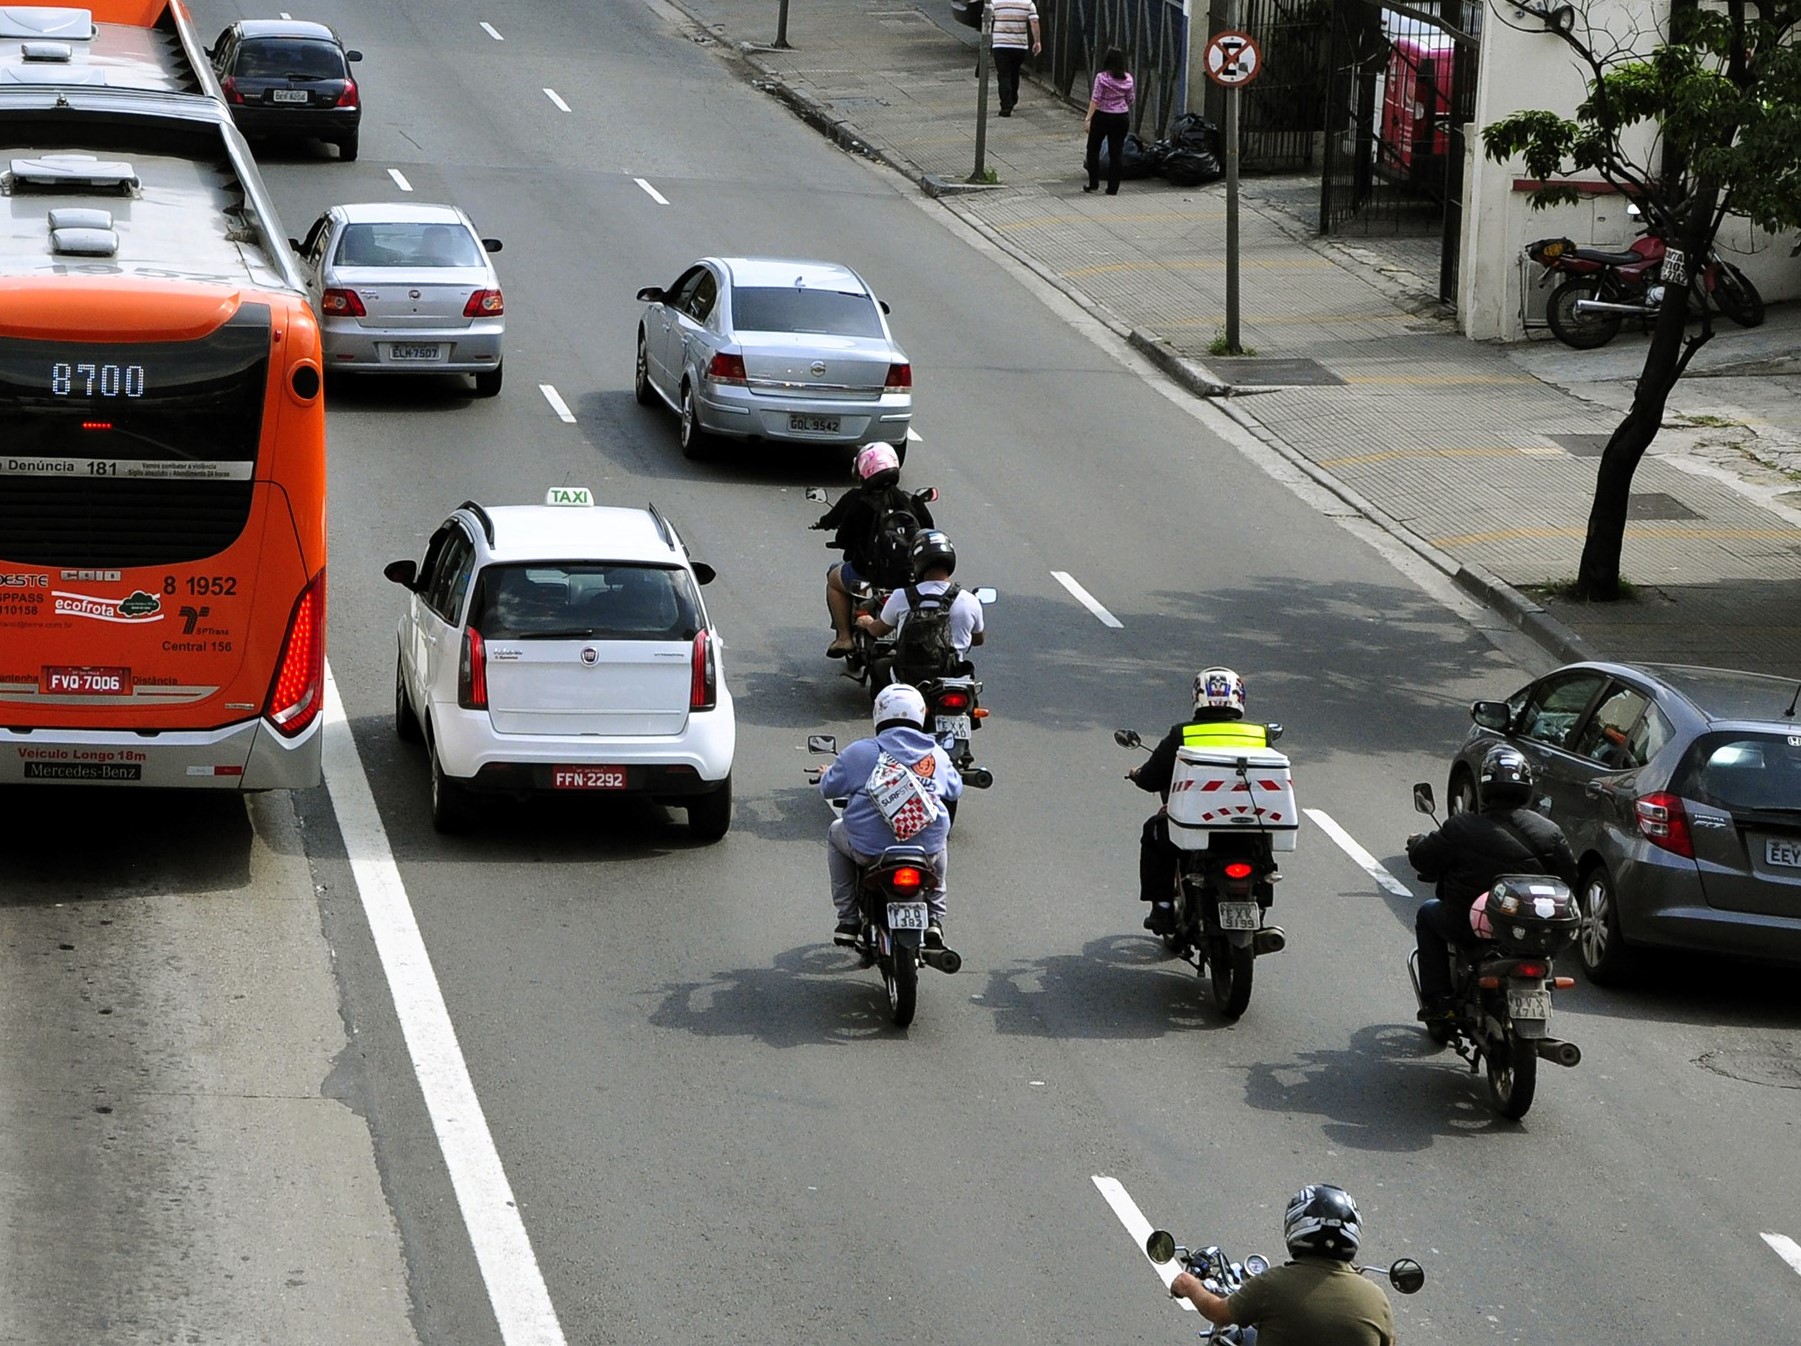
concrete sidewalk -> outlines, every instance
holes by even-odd
[[[1623,569],[1637,596],[1623,603],[1584,605],[1531,595],[1576,573],[1600,449],[1630,401],[1645,339],[1627,332],[1602,351],[1575,352],[1548,338],[1508,348],[1463,339],[1435,299],[1435,251],[1413,240],[1319,239],[1303,220],[1318,200],[1306,182],[1246,177],[1240,192],[1241,342],[1258,360],[1216,359],[1206,352],[1224,326],[1225,186],[1177,189],[1158,179],[1125,183],[1118,197],[1082,193],[1083,112],[1029,77],[1012,118],[998,119],[992,88],[985,157],[998,185],[965,191],[976,157],[976,33],[951,21],[948,0],[789,0],[788,49],[773,50],[777,0],[677,0],[702,28],[741,54],[755,77],[841,145],[884,160],[1024,263],[1097,311],[1176,378],[1205,393],[1295,462],[1560,655],[1705,663],[1794,674],[1801,657],[1801,305],[1775,309],[1760,329],[1721,328],[1672,395],[1666,426],[1636,475]]]

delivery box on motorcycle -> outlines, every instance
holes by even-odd
[[[1553,876],[1521,874],[1498,876],[1487,894],[1485,909],[1492,938],[1505,954],[1554,957],[1568,948],[1575,938],[1581,925],[1576,899],[1565,882]]]
[[[1179,746],[1167,802],[1170,841],[1180,850],[1207,850],[1214,835],[1221,832],[1261,831],[1268,834],[1272,851],[1294,851],[1299,818],[1293,794],[1289,759],[1284,754],[1267,748],[1215,749]]]

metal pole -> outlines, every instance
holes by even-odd
[[[989,77],[991,65],[991,35],[992,7],[985,4],[982,30],[978,39],[978,98],[975,163],[968,181],[973,184],[986,182],[985,149]]]
[[[778,31],[773,46],[778,49],[788,49],[787,30],[789,7],[789,0],[780,0],[778,19]]]
[[[1239,336],[1239,203],[1238,196],[1240,87],[1234,85],[1226,91],[1225,155],[1226,191],[1226,308],[1225,343],[1227,352],[1234,355],[1242,353]],[[1237,30],[1239,26],[1240,0],[1227,0],[1227,29]]]

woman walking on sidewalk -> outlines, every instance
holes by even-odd
[[[1107,50],[1100,69],[1096,74],[1086,119],[1087,143],[1085,163],[1088,180],[1083,191],[1094,192],[1098,185],[1098,156],[1101,143],[1105,140],[1108,147],[1108,194],[1117,194],[1120,187],[1125,138],[1129,129],[1130,113],[1135,94],[1133,77],[1127,69],[1124,53],[1117,47]]]

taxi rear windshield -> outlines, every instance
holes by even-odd
[[[789,287],[739,287],[732,291],[732,319],[735,330],[825,334],[852,337],[880,338],[883,334],[879,311],[869,295]]]
[[[690,576],[681,569],[618,563],[533,563],[491,566],[484,571],[472,606],[471,624],[487,639],[590,639],[668,641],[691,641],[700,629],[700,608]]]
[[[1719,732],[1702,735],[1691,747],[1675,786],[1682,794],[1730,811],[1775,811],[1801,814],[1801,734],[1741,732]]]

